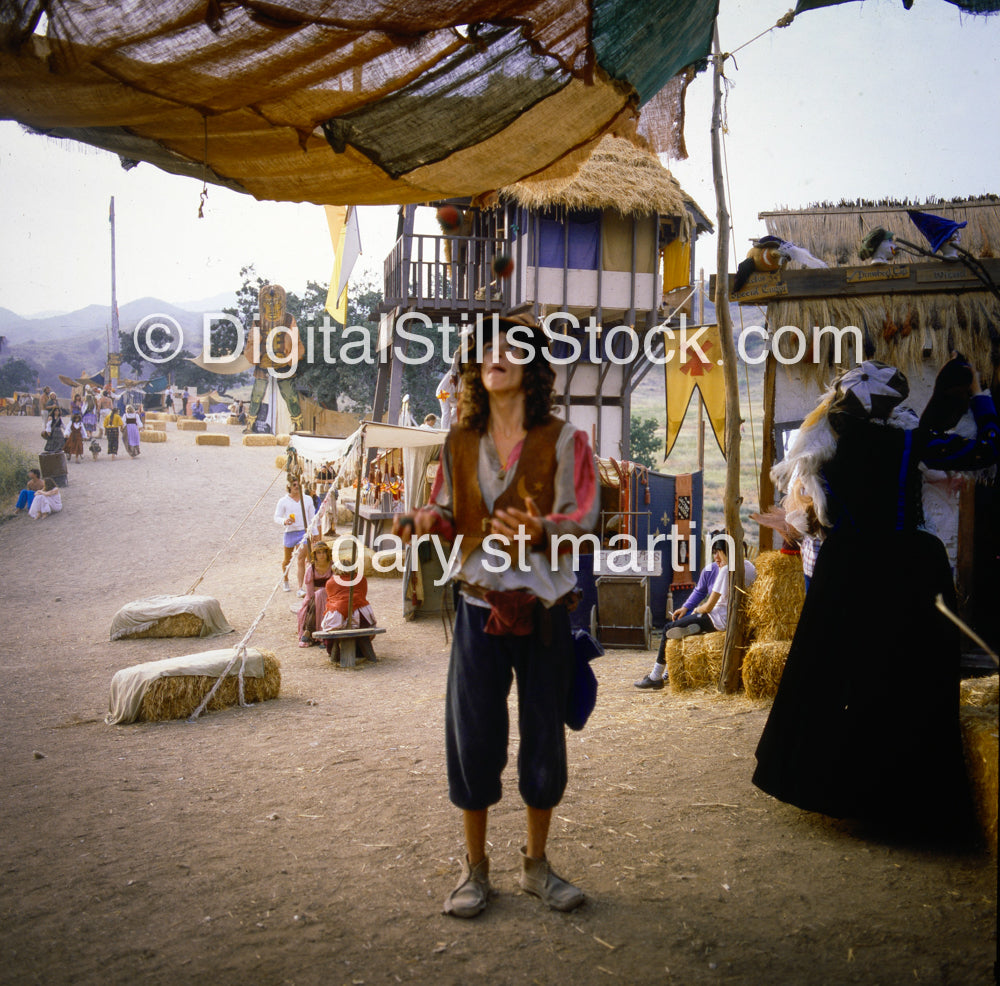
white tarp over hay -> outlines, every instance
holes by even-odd
[[[157,595],[134,601],[121,608],[113,618],[109,639],[114,640],[140,633],[151,628],[159,621],[169,617],[187,614],[200,619],[203,625],[198,637],[208,637],[233,632],[233,628],[225,618],[218,600],[213,597],[198,595]]]
[[[130,723],[136,721],[146,691],[151,683],[162,677],[191,676],[220,677],[233,660],[234,649],[228,648],[150,662],[123,669],[115,673],[110,684],[109,711],[104,722],[108,724]],[[248,647],[243,673],[245,677],[262,678],[265,673],[262,651]]]

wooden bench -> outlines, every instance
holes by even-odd
[[[359,654],[362,661],[378,662],[371,641],[372,636],[386,632],[386,627],[365,627],[331,631],[313,631],[312,639],[326,642],[327,650],[333,663],[339,663],[339,667],[356,667]]]

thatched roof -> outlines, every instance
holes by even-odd
[[[894,293],[772,301],[767,304],[768,321],[774,326],[857,326],[862,330],[867,354],[911,373],[926,365],[942,365],[951,349],[961,350],[988,380],[992,378],[1000,345],[1000,302],[989,290],[957,293]],[[928,246],[905,210],[920,210],[968,224],[962,231],[962,246],[977,257],[1000,256],[1000,198],[991,195],[970,199],[920,203],[894,200],[814,205],[808,208],[760,213],[768,233],[796,243],[833,266],[861,266],[856,249],[867,232],[880,226],[917,245]],[[825,339],[819,364],[802,364],[806,374],[823,382],[834,374],[830,341]],[[779,346],[786,357],[794,357],[794,341],[789,337]],[[897,262],[926,262],[925,258],[898,253]]]
[[[652,153],[623,138],[605,136],[591,156],[571,178],[546,181],[524,181],[502,188],[499,193],[530,209],[560,206],[571,209],[614,209],[623,215],[667,215],[681,218],[684,233],[688,236],[692,219],[687,205],[701,212],[677,181]]]
[[[1000,257],[1000,198],[992,195],[969,199],[919,203],[893,200],[816,205],[800,210],[783,210],[759,213],[768,233],[796,243],[833,266],[859,265],[858,248],[866,233],[880,226],[903,238],[923,247],[928,245],[908,216],[906,210],[913,209],[931,213],[960,223],[965,221],[969,224],[961,231],[963,248],[980,257]]]

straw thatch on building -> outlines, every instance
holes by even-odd
[[[928,212],[959,223],[968,222],[961,232],[963,247],[977,257],[1000,257],[1000,196],[990,195],[975,198],[921,203],[894,200],[816,205],[798,210],[784,210],[759,213],[769,233],[802,246],[831,266],[850,266],[859,264],[858,247],[866,233],[880,226],[911,242],[926,245],[906,213],[908,209]]]
[[[896,365],[909,374],[926,363],[938,367],[955,348],[971,359],[987,380],[992,376],[1000,350],[1000,298],[986,289],[981,291],[904,293],[899,291],[853,296],[815,297],[768,301],[767,317],[771,327],[856,326],[862,330],[866,355]],[[923,248],[926,243],[905,212],[914,208],[968,225],[961,230],[962,247],[978,259],[1000,256],[1000,197],[986,197],[948,202],[911,203],[894,201],[816,206],[805,209],[761,213],[768,233],[799,244],[834,267],[862,265],[856,250],[865,234],[879,226]],[[834,365],[831,336],[821,342],[818,362],[801,364],[804,371],[818,378],[828,378]],[[790,335],[778,341],[781,356],[794,359],[797,341]],[[900,252],[896,256],[897,263],[927,262],[927,258]]]
[[[663,166],[655,155],[624,138],[606,136],[587,160],[571,178],[520,182],[500,189],[500,194],[528,208],[563,207],[569,209],[614,209],[622,215],[652,215],[676,216],[681,219],[680,235],[689,238],[694,222],[687,205],[697,207],[670,172]]]

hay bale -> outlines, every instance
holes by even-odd
[[[400,548],[399,550],[387,549],[372,553],[372,574],[377,578],[401,578],[405,569],[405,549]],[[389,571],[380,571],[375,567],[376,563]]]
[[[186,718],[192,714],[216,682],[217,678],[207,675],[183,675],[158,678],[147,686],[136,721],[162,721]],[[244,698],[247,703],[255,703],[276,698],[280,691],[281,680],[280,663],[272,651],[261,650],[265,672],[263,677],[244,676]],[[223,681],[207,706],[205,711],[216,711],[239,704],[238,662]]]
[[[177,426],[178,430],[189,431],[207,431],[207,422],[193,419],[183,419],[177,421]]]
[[[167,435],[165,431],[153,431],[143,428],[140,432],[140,438],[141,442],[154,443],[163,443],[167,441]]]
[[[785,555],[778,551],[769,551],[760,554],[755,563],[757,574],[755,581],[748,590],[747,611],[748,623],[758,641],[789,641],[794,635],[805,596],[805,587],[800,555]]]
[[[961,681],[960,690],[960,704],[964,706],[981,707],[1000,704],[1000,675],[995,674],[991,676],[967,679]]]
[[[178,415],[175,413],[170,413],[166,415],[166,419],[171,422],[176,422],[178,419]]]
[[[145,414],[145,419],[147,423],[151,422],[164,422],[166,419],[166,414],[163,412],[147,411]]]
[[[274,435],[258,434],[244,434],[241,442],[245,446],[273,446],[276,444]]]
[[[665,654],[668,681],[671,689],[678,692],[689,689],[693,686],[684,666],[683,647],[682,640],[667,639],[666,643]]]
[[[150,421],[148,416],[145,424],[145,428],[151,430],[166,432],[166,428],[167,424],[166,421],[160,420],[156,420]]]
[[[960,710],[960,716],[966,764],[975,802],[977,814],[985,842],[993,853],[997,852],[998,790],[998,754],[1000,750],[1000,729],[998,725],[998,705],[983,707],[963,706]]]
[[[762,698],[773,698],[776,693],[790,648],[791,641],[758,641],[751,644],[746,653],[742,665],[742,680],[747,697],[755,699]]]
[[[230,446],[230,436],[218,433],[205,433],[196,436],[196,445]]]
[[[275,436],[275,443],[280,446],[287,447],[291,441],[291,436],[288,434],[282,433]]]
[[[703,633],[683,638],[682,642],[684,671],[691,688],[715,687],[721,674],[725,632]]]
[[[287,463],[287,458],[284,454],[276,456],[275,462],[275,467],[280,470],[284,469]]]
[[[352,555],[352,547],[348,536],[340,535],[339,549],[336,537],[330,545],[336,563],[338,559],[345,565],[349,563]],[[359,553],[363,550],[364,560],[364,576],[369,577],[375,576],[382,577],[383,573],[375,572],[372,562],[374,553],[371,548],[359,543],[358,547]]]
[[[226,420],[227,425],[237,425],[240,423],[237,415],[230,414]]]
[[[159,619],[151,626],[144,630],[123,635],[124,638],[132,639],[179,637],[200,637],[204,624],[202,618],[192,613],[179,613]]]

